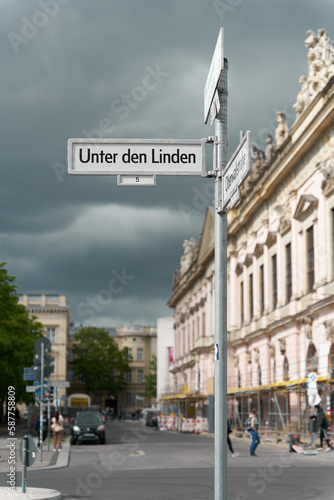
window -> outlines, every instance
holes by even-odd
[[[258,364],[257,371],[257,384],[260,386],[262,383],[261,369],[260,364]]]
[[[68,381],[70,382],[74,382],[75,376],[75,371],[72,369],[68,369],[67,374],[68,372],[67,378],[68,376]]]
[[[264,310],[264,267],[262,264],[260,267],[260,311],[261,315],[263,314]]]
[[[142,383],[143,379],[143,370],[138,370],[137,373],[137,381],[138,383]]]
[[[314,280],[314,237],[313,226],[311,226],[307,231],[307,291],[310,292],[313,290]]]
[[[69,362],[73,362],[75,357],[74,354],[74,352],[71,348],[68,352],[68,360]]]
[[[290,300],[292,295],[292,277],[291,256],[291,243],[288,243],[285,248],[286,256],[286,300],[287,304]]]
[[[287,357],[285,355],[283,363],[283,377],[284,381],[288,381],[289,379],[289,365]]]
[[[132,406],[132,393],[130,392],[126,392],[126,406]]]
[[[126,374],[126,381],[127,383],[131,383],[132,381],[132,372],[130,371],[129,370]]]
[[[250,274],[249,277],[249,301],[250,315],[250,319],[252,319],[254,315],[254,308],[253,303],[254,305],[253,287],[253,274]]]
[[[274,254],[271,259],[272,261],[272,299],[273,309],[275,309],[277,304],[277,259],[276,254]]]
[[[51,343],[55,343],[56,339],[56,328],[54,327],[48,327],[47,330],[47,337],[50,341]]]
[[[306,365],[306,376],[307,374],[314,371],[317,372],[318,368],[318,358],[316,349],[313,343],[311,343],[308,348],[307,354]]]
[[[130,348],[128,348],[128,360],[131,361],[132,361],[132,349]]]
[[[205,327],[205,314],[203,311],[202,318],[202,327],[203,337],[204,337],[206,332]]]
[[[139,361],[143,361],[143,350],[142,348],[138,348],[137,351],[137,360]]]
[[[240,286],[240,310],[241,324],[243,324],[244,320],[244,285],[243,281],[241,281]]]
[[[329,377],[330,379],[334,379],[334,343],[332,343],[330,349],[329,357],[328,361],[329,365]]]

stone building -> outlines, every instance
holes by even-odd
[[[19,297],[19,303],[25,306],[29,314],[36,316],[38,321],[44,326],[46,337],[51,341],[52,347],[51,355],[54,357],[55,366],[54,371],[50,378],[51,381],[67,381],[67,349],[68,329],[70,314],[70,308],[67,304],[65,295],[29,294],[21,294]],[[60,387],[58,396],[60,400],[65,395],[66,391],[64,387]]]
[[[333,406],[334,364],[334,48],[325,30],[319,30],[317,34],[309,31],[305,44],[308,49],[308,75],[300,78],[301,88],[294,105],[297,115],[290,130],[283,112],[277,113],[277,126],[274,137],[268,136],[266,151],[255,156],[251,172],[241,188],[241,197],[237,205],[228,211],[228,380],[229,414],[240,427],[249,411],[254,405],[258,408],[262,425],[268,420],[271,428],[287,431],[291,429],[307,430],[311,402],[307,392],[308,374],[316,372],[318,379],[318,392],[329,417]],[[214,361],[213,344],[214,236],[213,209],[208,209],[200,244],[192,244],[192,250],[175,275],[173,294],[168,304],[174,309],[175,329],[174,393],[176,402],[178,393],[193,397],[191,405],[199,408],[201,397],[206,404],[208,396],[213,393]]]

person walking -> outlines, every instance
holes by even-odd
[[[252,442],[250,448],[250,455],[256,457],[255,451],[258,446],[260,442],[260,438],[258,432],[258,419],[257,417],[258,413],[256,409],[254,408],[250,414],[250,426],[249,431],[251,435],[252,439]]]
[[[231,452],[233,458],[239,456],[239,453],[235,453],[233,449],[231,441],[229,436],[232,432],[229,421],[227,421],[227,440],[228,446]]]
[[[323,449],[323,442],[324,438],[327,443],[327,449],[326,447],[325,452],[331,451],[330,441],[329,441],[327,432],[328,426],[328,422],[325,414],[320,404],[319,404],[315,406],[317,413],[317,422],[319,426],[320,432],[320,446],[319,450],[322,451]]]
[[[58,447],[58,451],[61,451],[62,446],[63,426],[63,422],[64,420],[61,414],[57,411],[51,421],[52,422],[51,427],[53,431],[53,452],[57,451],[57,445]]]

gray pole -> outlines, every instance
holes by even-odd
[[[25,493],[26,493],[26,475],[27,463],[28,443],[28,437],[24,435],[23,440],[22,459],[23,464],[22,475],[22,492]]]
[[[220,103],[220,110],[215,119],[215,132],[217,144],[217,163],[214,167],[218,169],[215,180],[215,289],[215,346],[216,350],[215,363],[215,423],[214,427],[215,437],[215,500],[227,500],[227,215],[226,211],[219,210],[222,205],[222,178],[221,174],[227,163],[227,79],[228,61],[224,58],[224,69],[221,81],[218,88],[218,92]]]
[[[39,449],[40,461],[44,460],[43,459],[43,449],[42,451],[43,445],[43,411],[44,389],[44,342],[42,342],[41,345],[41,385],[40,406],[40,425],[39,438],[40,444]]]

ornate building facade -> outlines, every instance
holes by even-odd
[[[262,154],[256,151],[251,171],[241,188],[241,197],[237,205],[228,211],[228,383],[230,415],[240,427],[251,407],[257,406],[263,423],[268,420],[271,427],[279,429],[307,429],[310,406],[307,391],[307,378],[310,372],[317,372],[319,393],[325,409],[333,407],[334,361],[334,48],[325,30],[319,30],[317,34],[310,31],[305,42],[308,52],[308,75],[300,78],[301,88],[295,104],[296,119],[290,130],[284,114],[278,111],[275,137],[268,136],[266,151]],[[213,393],[214,365],[213,339],[214,241],[213,209],[208,209],[200,243],[187,242],[181,266],[174,279],[173,295],[168,304],[174,309],[175,329],[174,396],[181,392],[188,397],[192,396],[195,409]]]

